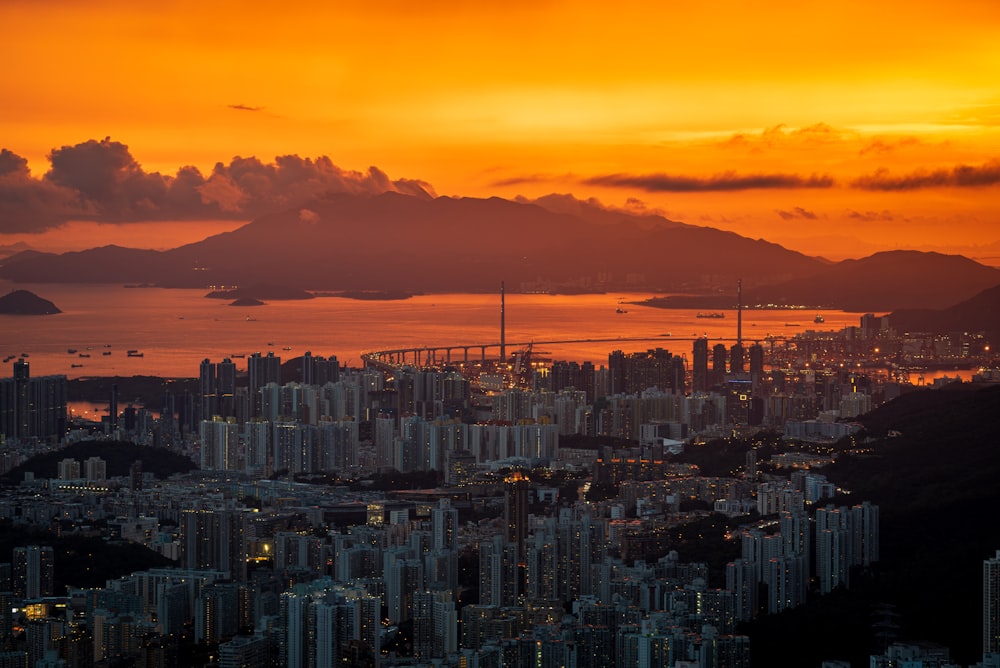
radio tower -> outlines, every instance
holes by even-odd
[[[738,279],[738,295],[737,318],[737,343],[742,349],[742,279]]]
[[[506,361],[505,344],[505,296],[504,283],[502,280],[500,294],[501,298],[500,313],[500,360],[501,364]]]

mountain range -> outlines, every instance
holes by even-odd
[[[23,283],[67,282],[155,284],[171,288],[268,283],[301,289],[330,291],[383,290],[417,292],[480,292],[497,290],[502,281],[513,291],[644,291],[696,294],[701,300],[714,296],[735,305],[736,283],[741,279],[746,303],[785,303],[859,311],[887,311],[904,308],[946,308],[1000,283],[1000,270],[961,257],[911,251],[894,251],[837,263],[791,251],[776,244],[710,228],[685,224],[654,215],[611,211],[559,195],[534,202],[443,197],[428,199],[388,192],[377,195],[334,193],[283,212],[262,216],[238,229],[163,252],[110,246],[60,254],[21,252],[2,261],[0,278]]]

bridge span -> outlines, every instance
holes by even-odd
[[[362,360],[377,366],[431,366],[461,362],[499,360],[502,351],[506,348],[525,350],[534,346],[543,346],[588,343],[642,343],[654,342],[665,344],[672,342],[691,342],[709,337],[675,337],[668,334],[661,334],[652,336],[566,339],[556,340],[535,340],[520,342],[497,342],[477,344],[457,344],[433,346],[426,346],[372,351],[362,354]],[[744,343],[768,343],[773,351],[775,343],[786,344],[791,338],[783,336],[767,336],[752,340],[744,338]],[[740,340],[736,338],[713,338],[709,340],[716,343],[735,343]],[[487,352],[496,349],[496,355],[488,355]],[[470,350],[474,357],[470,360]]]

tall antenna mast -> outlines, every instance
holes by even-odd
[[[742,280],[741,277],[738,281],[738,296],[737,319],[737,343],[742,349]]]
[[[500,313],[500,359],[501,363],[506,362],[505,339],[505,294],[504,283],[502,280],[500,294],[501,298]]]

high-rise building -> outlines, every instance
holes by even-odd
[[[84,477],[87,481],[96,482],[106,481],[107,477],[107,465],[106,461],[99,457],[94,456],[83,461]]]
[[[505,480],[504,520],[506,541],[517,545],[519,561],[523,561],[526,535],[528,527],[528,508],[530,488],[530,481],[521,470],[514,470]]]
[[[709,386],[708,373],[708,361],[709,355],[708,340],[705,338],[700,338],[695,341],[693,345],[692,388],[694,392],[703,392],[707,390]]]
[[[764,347],[759,343],[755,343],[749,347],[749,371],[754,377],[755,384],[764,371]]]
[[[433,550],[455,550],[457,546],[458,522],[458,510],[450,506],[450,498],[439,499],[438,506],[431,511],[433,539]]]
[[[228,572],[232,580],[239,582],[246,581],[247,569],[246,565],[247,543],[244,515],[240,510],[186,510],[181,512],[181,563],[184,568],[193,569],[211,569]]]
[[[281,385],[281,359],[270,352],[264,357],[258,351],[247,358],[248,366],[248,385],[249,393],[252,403],[251,412],[254,417],[261,414],[262,406],[261,391],[269,384]]]
[[[719,343],[712,347],[712,377],[710,383],[712,385],[718,385],[724,383],[727,367],[727,358],[728,352],[724,344]]]
[[[235,401],[236,389],[236,365],[229,358],[225,358],[216,366],[217,377],[216,388],[217,410],[222,417],[231,417],[236,415],[236,405]],[[206,419],[210,416],[202,416]]]
[[[12,439],[45,439],[62,436],[66,428],[66,377],[62,375],[43,376],[34,378],[30,376],[29,364],[22,358],[13,363],[13,377],[8,379],[0,379],[0,436]]]
[[[13,549],[13,592],[16,598],[30,599],[53,595],[54,585],[54,552],[51,546],[30,545],[23,547],[18,547]]]
[[[217,388],[217,376],[216,365],[207,358],[204,358],[199,367],[199,385],[200,407],[200,416],[202,420],[210,420],[213,415],[218,415]]]
[[[669,351],[662,348],[654,348],[646,351],[626,354],[619,350],[613,351],[609,356],[609,368],[611,369],[614,394],[636,394],[653,387],[666,391],[670,390],[684,391],[685,366],[683,358],[672,355]]]
[[[200,438],[201,442],[200,459],[200,469],[205,470],[236,470],[241,467],[238,461],[239,429],[234,418],[224,419],[216,414],[211,420],[202,420],[200,427]]]
[[[1000,550],[997,550],[994,558],[983,560],[983,581],[982,585],[983,607],[983,629],[982,634],[983,654],[1000,654]]]
[[[78,460],[71,458],[65,458],[58,463],[58,479],[63,480],[77,480],[81,478],[81,470],[80,463]]]
[[[745,351],[742,343],[735,343],[730,350],[730,372],[735,374],[738,373],[743,373],[745,369],[744,359],[745,355]]]

